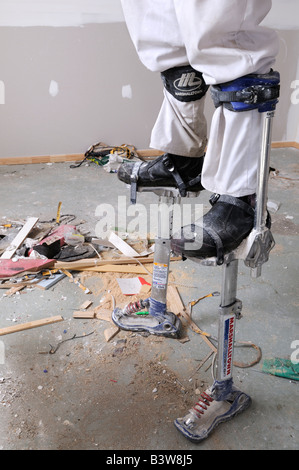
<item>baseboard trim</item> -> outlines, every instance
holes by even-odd
[[[14,157],[0,158],[0,165],[15,165],[34,164],[47,163],[70,162],[79,161],[84,158],[84,154],[70,154],[68,155],[54,155],[36,156]]]
[[[299,149],[299,143],[295,141],[291,141],[289,142],[272,142],[272,148],[294,148]]]
[[[36,156],[14,157],[0,158],[0,165],[21,165],[30,164],[53,163],[74,162],[78,162],[83,160],[85,154],[64,154],[62,155],[52,155]],[[163,152],[153,149],[145,149],[139,150],[137,152],[140,158],[146,160],[151,159],[158,156],[162,154]],[[271,146],[273,148],[294,148],[299,149],[299,143],[295,141],[288,142],[273,142]]]

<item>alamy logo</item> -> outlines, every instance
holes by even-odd
[[[189,73],[183,73],[180,78],[179,78],[174,81],[174,85],[177,90],[182,91],[186,91],[186,88],[188,88],[188,92],[193,92],[200,89],[200,88],[202,84],[202,79],[198,77],[196,77],[196,73],[195,72],[191,72]]]
[[[197,219],[203,217],[203,204],[183,204],[175,203],[172,205],[163,202],[157,203],[152,203],[146,206],[140,203],[132,205],[127,203],[127,196],[119,196],[117,206],[107,203],[103,203],[97,206],[95,216],[99,219],[95,227],[95,235],[99,238],[109,238],[111,231],[115,231],[115,227],[121,227],[124,232],[130,233],[141,239],[147,239],[149,234],[152,239],[157,235],[167,238],[170,232],[174,234],[181,233],[181,227],[194,224]],[[196,240],[190,242],[192,249],[201,247],[203,238],[203,230],[198,228],[194,235]],[[184,249],[188,249],[189,243],[187,240]]]
[[[299,340],[294,340],[291,344],[291,348],[296,350],[293,352],[292,353],[290,357],[292,364],[299,364]]]
[[[297,105],[299,102],[299,80],[294,80],[290,85],[293,90],[294,88],[294,90],[291,95],[291,103]]]

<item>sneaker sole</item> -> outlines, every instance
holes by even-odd
[[[252,400],[249,396],[242,392],[235,400],[231,408],[238,407],[233,411],[229,411],[223,415],[217,417],[208,429],[204,435],[196,435],[191,433],[181,422],[184,419],[176,419],[174,422],[175,427],[189,440],[194,443],[198,443],[206,439],[217,426],[222,423],[230,420],[237,415],[242,412],[246,410],[250,405]],[[246,400],[242,403],[240,403],[240,398],[242,401],[243,397]]]

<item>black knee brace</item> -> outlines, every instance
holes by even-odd
[[[194,69],[189,65],[185,65],[187,66],[175,67],[167,70],[161,73],[161,77],[165,87],[168,92],[175,97],[178,101],[186,102],[195,101],[202,98],[206,93],[209,87],[205,82],[203,78],[202,73]]]

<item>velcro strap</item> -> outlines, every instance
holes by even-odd
[[[201,182],[201,174],[199,174],[199,175],[191,180],[188,181],[188,189],[190,186],[190,188],[195,185]]]
[[[277,99],[279,96],[279,85],[272,85],[268,86],[260,85],[248,87],[242,90],[232,91],[221,91],[220,87],[217,86],[211,87],[211,93],[215,106],[217,107],[224,103],[241,102],[247,104],[252,104],[263,103],[270,100]]]
[[[248,204],[241,200],[236,197],[227,195],[221,195],[218,199],[216,203],[219,202],[221,202],[236,206],[240,208],[244,211],[248,213],[250,215],[254,215],[254,209]]]
[[[218,265],[222,265],[224,261],[224,253],[223,244],[221,239],[217,233],[212,229],[209,227],[205,227],[206,232],[208,233],[213,240],[215,244],[217,252],[217,263]]]
[[[222,241],[219,235],[210,227],[208,227],[200,223],[196,222],[196,226],[197,226],[205,230],[215,243],[216,251],[217,265],[222,265],[224,261],[224,250]]]
[[[186,185],[180,175],[174,164],[169,156],[167,156],[167,157],[163,159],[163,163],[174,179],[179,190],[181,196],[184,197],[186,196]]]

